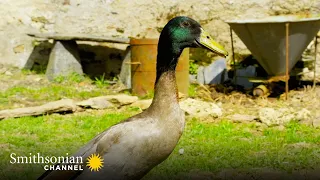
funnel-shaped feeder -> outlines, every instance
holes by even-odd
[[[275,16],[264,19],[248,20],[241,20],[229,21],[227,22],[238,36],[257,59],[260,64],[270,76],[283,76],[286,72],[286,23],[289,23],[289,72],[297,62],[308,45],[316,35],[320,28],[320,18],[300,18],[297,16]]]

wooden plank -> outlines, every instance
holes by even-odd
[[[127,38],[110,37],[104,36],[96,36],[84,34],[67,34],[41,33],[27,33],[29,36],[37,38],[46,39],[62,40],[66,40],[85,41],[103,42],[118,43],[125,44],[129,44],[131,39]]]

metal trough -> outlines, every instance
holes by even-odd
[[[285,93],[286,100],[288,98],[289,84],[288,86],[289,73],[297,62],[308,45],[316,35],[320,28],[320,17],[312,17],[314,18],[289,15],[291,16],[274,16],[262,19],[240,20],[226,21],[230,26],[232,49],[234,52],[232,30],[236,33],[251,52],[257,59],[259,63],[264,69],[268,73],[267,82],[282,80],[286,82]],[[255,88],[254,92],[259,89]],[[316,56],[315,58],[315,64],[316,62]]]
[[[282,76],[286,75],[286,25],[289,26],[288,37],[289,44],[288,51],[288,69],[291,70],[297,62],[308,45],[316,35],[320,28],[320,17],[312,18],[301,18],[298,16],[275,16],[262,19],[227,21],[231,28],[239,37],[251,52],[257,59],[260,64],[270,76]]]

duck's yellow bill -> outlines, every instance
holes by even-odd
[[[228,57],[228,52],[225,50],[223,46],[214,41],[212,37],[205,31],[201,28],[201,32],[200,37],[198,44],[199,43],[203,46],[215,53],[226,57],[227,55]]]

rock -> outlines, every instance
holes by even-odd
[[[77,49],[77,45],[75,41],[57,41],[52,49],[50,54],[49,61],[46,72],[46,75],[49,80],[54,80],[55,77],[60,76],[67,76],[73,73],[76,73],[82,75],[83,73],[82,66],[81,66],[79,54]]]
[[[287,128],[285,126],[281,125],[277,126],[274,128],[279,131],[283,131]]]
[[[295,118],[300,121],[309,119],[311,115],[311,112],[308,110],[304,108],[300,109],[302,110],[296,112],[295,115],[296,117]]]
[[[196,83],[197,81],[196,75],[189,74],[189,82],[192,83]]]
[[[4,74],[7,70],[7,69],[3,67],[3,68],[0,69],[0,74]]]
[[[131,63],[130,65],[131,59],[131,53],[130,46],[128,47],[127,48],[125,52],[125,56],[123,61],[122,62],[121,70],[120,73],[119,78],[122,83],[127,87],[125,88],[131,89]]]
[[[205,66],[203,71],[204,77],[204,84],[220,84],[226,80],[228,76],[227,71],[226,59],[218,59],[210,64],[210,65],[206,67]]]
[[[179,154],[182,155],[184,154],[184,149],[179,149]]]
[[[104,96],[106,99],[107,100],[112,103],[118,105],[122,106],[124,105],[128,105],[133,103],[137,101],[138,99],[138,97],[136,96],[132,96],[125,94],[118,94],[116,95],[112,95]]]
[[[313,127],[318,128],[320,127],[320,116],[315,118],[314,118],[312,123]]]
[[[263,108],[259,110],[259,118],[261,122],[266,124],[269,125],[274,124],[274,120],[275,122],[276,120],[277,119],[279,115],[275,113],[278,113],[272,108]]]
[[[187,98],[187,95],[183,94],[185,93],[178,92],[178,96],[179,100],[181,100]]]
[[[307,119],[302,120],[298,123],[309,126],[313,126],[313,120],[309,118]]]
[[[301,121],[303,121],[309,118],[310,118],[310,111],[304,108],[299,111],[297,111],[293,109],[285,108],[281,108],[277,110],[276,110],[272,108],[261,108],[259,111],[259,120],[263,123],[269,126],[280,125],[284,125],[288,123],[292,120]]]
[[[20,53],[24,52],[25,46],[24,48],[24,44],[20,44],[22,45],[19,45],[13,48],[14,53]]]
[[[4,74],[8,76],[12,76],[13,75],[10,71],[6,71]]]
[[[148,99],[144,100],[139,100],[131,104],[130,106],[134,107],[138,107],[142,109],[143,110],[147,109],[151,104],[152,103],[152,99]]]
[[[237,123],[248,122],[255,121],[253,120],[257,119],[257,117],[252,115],[236,114],[226,117],[228,118],[233,122]]]
[[[197,82],[200,84],[204,84],[205,83],[204,78],[204,66],[200,66],[198,67],[197,78]]]
[[[206,102],[189,98],[179,103],[182,110],[183,110],[189,115],[192,117],[201,118],[209,117],[213,117],[216,118],[221,116],[222,114],[222,109],[218,106],[215,104],[210,102]]]
[[[77,107],[73,100],[69,99],[62,99],[62,100],[51,102],[48,103],[40,106],[31,107],[12,109],[4,110],[0,111],[0,119],[17,117],[30,116],[36,116],[46,114],[58,113],[71,112],[75,112],[77,109]]]
[[[76,105],[87,108],[99,109],[103,109],[110,108],[114,107],[114,105],[108,101],[106,97],[102,96],[101,97],[97,97],[91,98],[87,100],[76,103]]]
[[[254,66],[249,66],[243,69],[237,69],[236,72],[237,76],[236,81],[237,85],[243,86],[245,88],[251,88],[253,87],[253,83],[248,80],[248,77],[255,77],[256,75],[256,67]]]
[[[35,77],[34,81],[38,82],[42,80],[42,78],[40,77],[36,78]]]

